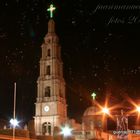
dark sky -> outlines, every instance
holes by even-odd
[[[43,41],[43,38],[47,32],[47,23],[49,19],[49,15],[46,10],[51,2],[55,3],[56,9],[54,19],[56,23],[56,31],[59,37],[62,48],[62,57],[64,64],[64,76],[65,76],[67,92],[68,113],[70,117],[75,117],[79,119],[85,108],[91,105],[91,101],[90,94],[94,91],[96,91],[99,100],[104,100],[105,95],[108,93],[112,93],[112,102],[121,100],[121,95],[125,93],[134,98],[139,98],[140,86],[139,88],[140,78],[140,32],[140,6],[134,9],[109,9],[109,5],[116,6],[131,6],[133,5],[138,6],[138,1],[117,1],[119,3],[105,1],[89,0],[58,0],[54,1],[40,0],[11,0],[10,2],[7,0],[3,0],[0,4],[0,117],[3,118],[8,119],[12,116],[13,92],[14,81],[17,81],[17,117],[25,121],[31,119],[34,114],[34,104],[36,96],[36,81],[39,74],[39,60],[41,56],[41,49],[40,47]],[[97,6],[106,6],[106,9],[97,9]]]

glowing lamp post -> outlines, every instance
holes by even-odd
[[[14,102],[13,113],[13,117],[10,121],[11,126],[12,124],[13,132],[13,140],[15,139],[15,131],[16,125],[17,127],[19,122],[16,120],[16,83],[14,83]]]
[[[17,125],[18,126],[19,123],[17,119],[12,119],[11,118],[10,123],[14,129]]]
[[[72,135],[71,131],[72,133],[72,128],[71,128],[67,125],[63,126],[65,127],[61,127],[61,135],[62,133],[64,137],[68,137]]]
[[[137,106],[136,109],[137,112],[140,113],[140,106]]]
[[[103,107],[105,108],[102,108],[102,112],[105,114],[109,114],[109,109],[107,107]]]

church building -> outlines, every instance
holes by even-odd
[[[73,128],[73,134],[74,138],[78,140],[92,138],[97,138],[97,135],[101,140],[101,134],[99,134],[103,128],[102,120],[101,119],[101,115],[97,115],[96,113],[98,109],[94,106],[92,106],[85,111],[83,115],[83,119],[82,124],[80,124],[76,123],[74,119],[69,120],[67,116],[67,107],[65,93],[65,81],[63,75],[63,63],[61,57],[61,47],[59,43],[59,39],[56,33],[55,32],[55,23],[53,19],[52,20],[53,14],[53,10],[55,10],[55,8],[51,4],[49,9],[50,13],[51,18],[48,23],[48,33],[44,36],[44,41],[41,46],[42,51],[42,55],[40,59],[40,71],[39,76],[37,82],[37,96],[35,106],[35,114],[34,118],[35,132],[37,136],[54,136],[54,128],[56,127],[60,128],[63,125],[67,124]]]
[[[59,39],[55,32],[55,23],[53,19],[50,19],[48,23],[48,32],[44,38],[44,42],[41,46],[42,52],[42,56],[40,60],[40,73],[37,82],[37,96],[35,106],[35,118],[34,116],[35,122],[35,129],[36,135],[53,135],[53,131],[54,127],[59,126],[64,123],[66,122],[67,116],[67,107],[65,95],[65,81],[63,77],[63,63],[61,59],[61,47],[59,43]]]
[[[126,136],[126,140],[138,140],[140,139],[139,135],[134,134],[120,135],[118,136],[111,132],[107,130],[107,117],[101,112],[101,108],[96,103],[96,98],[95,100],[96,94],[94,93],[92,94],[93,98],[93,104],[84,111],[83,116],[81,116],[82,120],[81,124],[76,122],[74,119],[69,119],[67,115],[67,108],[65,88],[65,82],[63,74],[63,63],[61,57],[61,46],[59,43],[59,39],[55,31],[55,23],[53,19],[53,12],[55,9],[51,3],[49,10],[50,12],[50,19],[48,22],[48,31],[44,38],[42,45],[41,44],[42,53],[39,64],[40,68],[39,75],[37,81],[37,95],[35,105],[35,111],[34,120],[32,121],[22,130],[15,129],[14,125],[13,130],[10,128],[7,129],[5,122],[0,121],[1,125],[0,134],[0,139],[6,140],[9,139],[14,140],[12,139],[21,140],[60,140],[64,139],[83,140],[115,140],[120,139],[120,140]],[[122,111],[119,117],[118,122],[118,130],[122,130],[122,125],[124,122],[124,118],[128,121],[128,118],[124,115]],[[63,126],[67,126],[67,130],[63,133],[61,133]],[[128,131],[128,122],[127,122],[127,126],[125,130]],[[68,133],[68,127],[70,128]],[[64,134],[67,133],[67,136]]]

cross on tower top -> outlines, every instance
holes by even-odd
[[[53,13],[56,8],[57,7],[52,6],[54,5],[52,3],[49,8],[46,10],[50,12],[50,18],[53,18]]]

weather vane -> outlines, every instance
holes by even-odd
[[[91,95],[94,101],[96,98],[96,93],[94,91]]]
[[[55,11],[56,7],[52,6],[54,5],[52,3],[49,8],[46,10],[50,12],[50,18],[53,18],[53,12]]]

